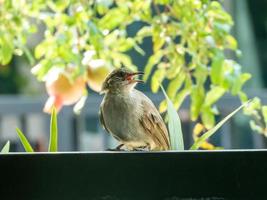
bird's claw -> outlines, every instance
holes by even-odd
[[[137,147],[132,150],[136,151],[149,151],[149,149],[150,151],[149,146],[146,146],[142,147]]]
[[[123,144],[121,144],[119,145],[115,148],[108,148],[107,151],[124,151],[126,150],[121,148],[125,145]]]

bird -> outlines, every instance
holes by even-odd
[[[170,141],[168,131],[162,118],[152,101],[143,93],[134,87],[139,83],[144,82],[136,77],[139,75],[143,75],[143,72],[134,72],[131,70],[124,68],[120,68],[114,70],[107,76],[102,85],[101,91],[100,93],[105,95],[100,105],[99,114],[100,122],[105,130],[113,136],[120,144],[115,150],[144,151],[142,150],[153,151],[162,151],[170,149]]]

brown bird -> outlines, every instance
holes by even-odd
[[[139,75],[144,73],[140,72],[133,72],[124,68],[114,70],[108,77],[107,77],[102,86],[102,91],[105,95],[100,106],[100,121],[106,131],[108,132],[122,144],[117,147],[118,151],[123,145],[129,150],[170,150],[170,145],[168,131],[157,109],[149,98],[141,92],[135,89],[136,84],[142,81],[135,78]]]

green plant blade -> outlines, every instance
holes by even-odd
[[[2,154],[6,154],[9,153],[10,147],[10,141],[7,141],[7,142],[4,146],[1,151]]]
[[[243,104],[236,109],[231,113],[228,115],[216,125],[208,131],[201,136],[201,137],[197,139],[193,145],[191,146],[190,150],[196,150],[200,147],[203,142],[204,142],[216,132],[222,125],[234,115],[241,109],[251,101],[247,101],[247,102]]]
[[[25,136],[19,128],[16,128],[16,131],[24,148],[26,152],[34,152],[34,151],[30,144]]]
[[[49,146],[48,151],[51,152],[56,152],[57,150],[58,142],[58,138],[57,121],[57,113],[55,108],[52,109],[50,124],[50,133]]]
[[[164,89],[161,84],[161,86],[160,86],[165,96],[167,103],[168,122],[169,133],[171,146],[171,150],[184,150],[183,133],[182,134],[181,122],[178,114],[173,104],[170,100]]]

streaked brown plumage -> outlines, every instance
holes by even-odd
[[[141,92],[134,88],[137,83],[142,81],[135,79],[135,75],[144,74],[140,72],[135,73],[129,70],[123,69],[116,69],[106,79],[102,87],[102,91],[105,95],[100,107],[100,122],[106,130],[108,132],[128,149],[133,150],[147,149],[152,150],[166,150],[170,149],[169,135],[166,127],[157,109],[149,98]]]

